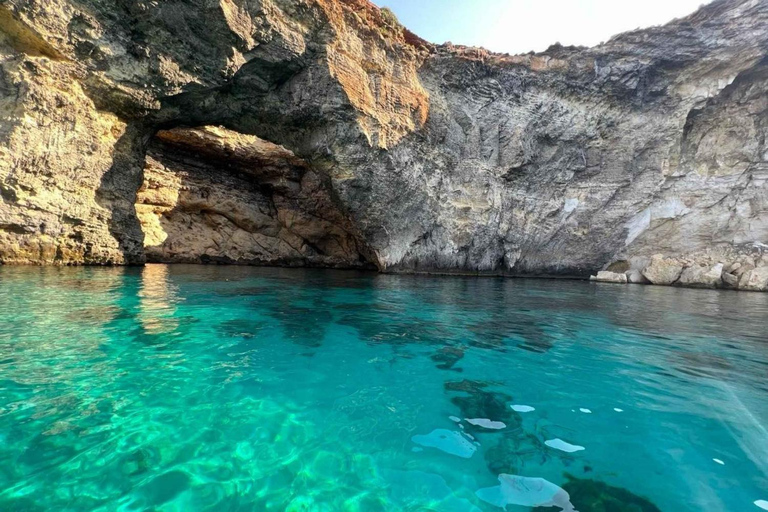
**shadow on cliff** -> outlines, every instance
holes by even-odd
[[[129,123],[125,132],[115,144],[112,166],[103,176],[99,187],[96,192],[96,202],[111,213],[108,221],[109,231],[117,242],[124,261],[110,261],[106,263],[145,264],[144,245],[144,234],[135,209],[137,192],[144,180],[144,166],[147,148],[154,131],[142,122]]]

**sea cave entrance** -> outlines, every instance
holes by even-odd
[[[334,200],[329,181],[306,162],[287,149],[254,136],[246,135],[220,127],[203,126],[159,131],[149,144],[144,169],[143,181],[137,194],[136,211],[144,236],[144,249],[147,261],[154,263],[208,263],[341,268],[374,268],[372,252],[363,241],[354,224]]]

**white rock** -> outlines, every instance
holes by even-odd
[[[607,271],[599,271],[596,276],[591,276],[590,280],[601,282],[624,284],[627,283],[627,278],[626,274]]]

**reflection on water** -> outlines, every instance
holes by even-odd
[[[757,510],[768,507],[768,337],[765,330],[768,295],[556,281],[391,276],[354,272],[150,265],[143,268],[0,268],[0,510],[387,510],[488,511],[509,506],[568,510],[707,511]]]
[[[176,294],[175,287],[169,279],[170,270],[168,266],[162,265],[147,265],[141,271],[141,282],[138,294],[139,303],[138,312],[138,319],[146,333],[150,335],[174,332],[179,327],[178,318],[173,317],[176,312],[176,304],[181,301]]]

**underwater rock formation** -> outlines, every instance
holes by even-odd
[[[147,260],[329,266],[374,266],[383,271],[588,276],[619,261],[632,262],[630,282],[640,281],[653,255],[690,260],[670,284],[696,284],[758,290],[767,288],[762,252],[742,263],[743,249],[768,243],[768,4],[760,0],[716,0],[687,17],[662,26],[621,34],[594,48],[554,46],[542,53],[511,56],[448,44],[436,45],[421,40],[366,0],[188,0],[184,1],[6,0],[0,4],[0,263],[46,264],[136,264]],[[717,264],[724,265],[720,280],[705,275]],[[735,275],[734,264],[752,268]],[[714,254],[737,254],[733,259],[715,258]]]
[[[567,480],[562,489],[567,492],[574,507],[579,510],[584,510],[612,512],[624,511],[629,512],[660,512],[659,508],[650,501],[623,488],[612,486],[600,481],[588,479],[582,479],[566,474]]]

